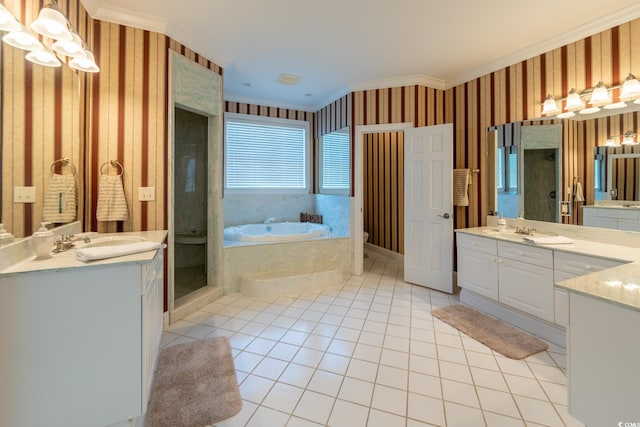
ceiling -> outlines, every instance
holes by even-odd
[[[164,33],[224,68],[224,95],[226,100],[314,111],[348,92],[366,89],[418,84],[440,89],[448,88],[603,30],[640,17],[640,3],[636,0],[540,0],[534,1],[490,0],[229,0],[80,0],[93,18]],[[282,72],[302,77],[296,86],[278,85],[275,80]]]

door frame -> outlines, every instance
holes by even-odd
[[[363,275],[363,224],[363,158],[364,134],[371,134],[389,132],[402,132],[406,129],[415,127],[413,122],[370,125],[361,125],[355,126],[354,142],[354,214],[353,241],[354,245],[353,274],[358,275]]]

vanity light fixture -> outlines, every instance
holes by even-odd
[[[622,145],[636,145],[639,143],[635,141],[636,133],[632,131],[628,131],[624,133],[623,138]]]
[[[55,1],[46,5],[40,10],[38,18],[31,23],[31,28],[38,33],[51,39],[58,40],[65,40],[70,41],[72,37],[66,16],[62,12]]]
[[[548,94],[544,102],[542,114],[547,115],[553,115],[559,113],[560,111],[554,98],[551,94]]]
[[[19,31],[22,27],[20,23],[16,19],[1,3],[0,5],[0,31],[9,31],[7,32],[15,31]]]
[[[620,145],[620,144],[616,142],[613,138],[608,138],[605,144],[606,147],[619,147]]]
[[[10,12],[0,3],[0,31],[8,32],[1,39],[6,43],[17,48],[29,51],[25,57],[29,61],[43,66],[58,67],[62,65],[56,54],[62,55],[70,58],[69,65],[72,69],[80,71],[94,73],[100,70],[95,61],[93,54],[87,49],[86,44],[75,30],[57,4],[55,0],[47,4],[41,9],[37,19],[30,24],[31,29],[53,42],[50,46],[32,33]]]
[[[619,99],[623,101],[640,100],[640,82],[633,74],[629,73],[623,84]]]
[[[74,58],[69,62],[69,66],[73,69],[80,71],[92,73],[96,73],[101,71],[95,62],[94,56],[90,50],[84,50],[84,56],[78,56]]]
[[[607,86],[601,80],[593,89],[589,103],[590,104],[595,107],[600,107],[611,103],[612,101]]]

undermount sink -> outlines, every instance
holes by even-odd
[[[99,237],[91,240],[91,242],[85,245],[79,246],[84,249],[89,248],[106,247],[123,245],[142,242],[146,240],[142,237],[130,236],[113,236],[111,237]]]

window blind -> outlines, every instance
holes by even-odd
[[[350,139],[348,133],[338,132],[333,132],[322,137],[322,174],[321,185],[323,189],[332,190],[348,190],[350,187]]]
[[[306,175],[306,131],[304,127],[274,125],[231,120],[226,120],[225,125],[225,154],[226,174],[225,185],[227,189],[294,189],[299,190],[307,188]]]

